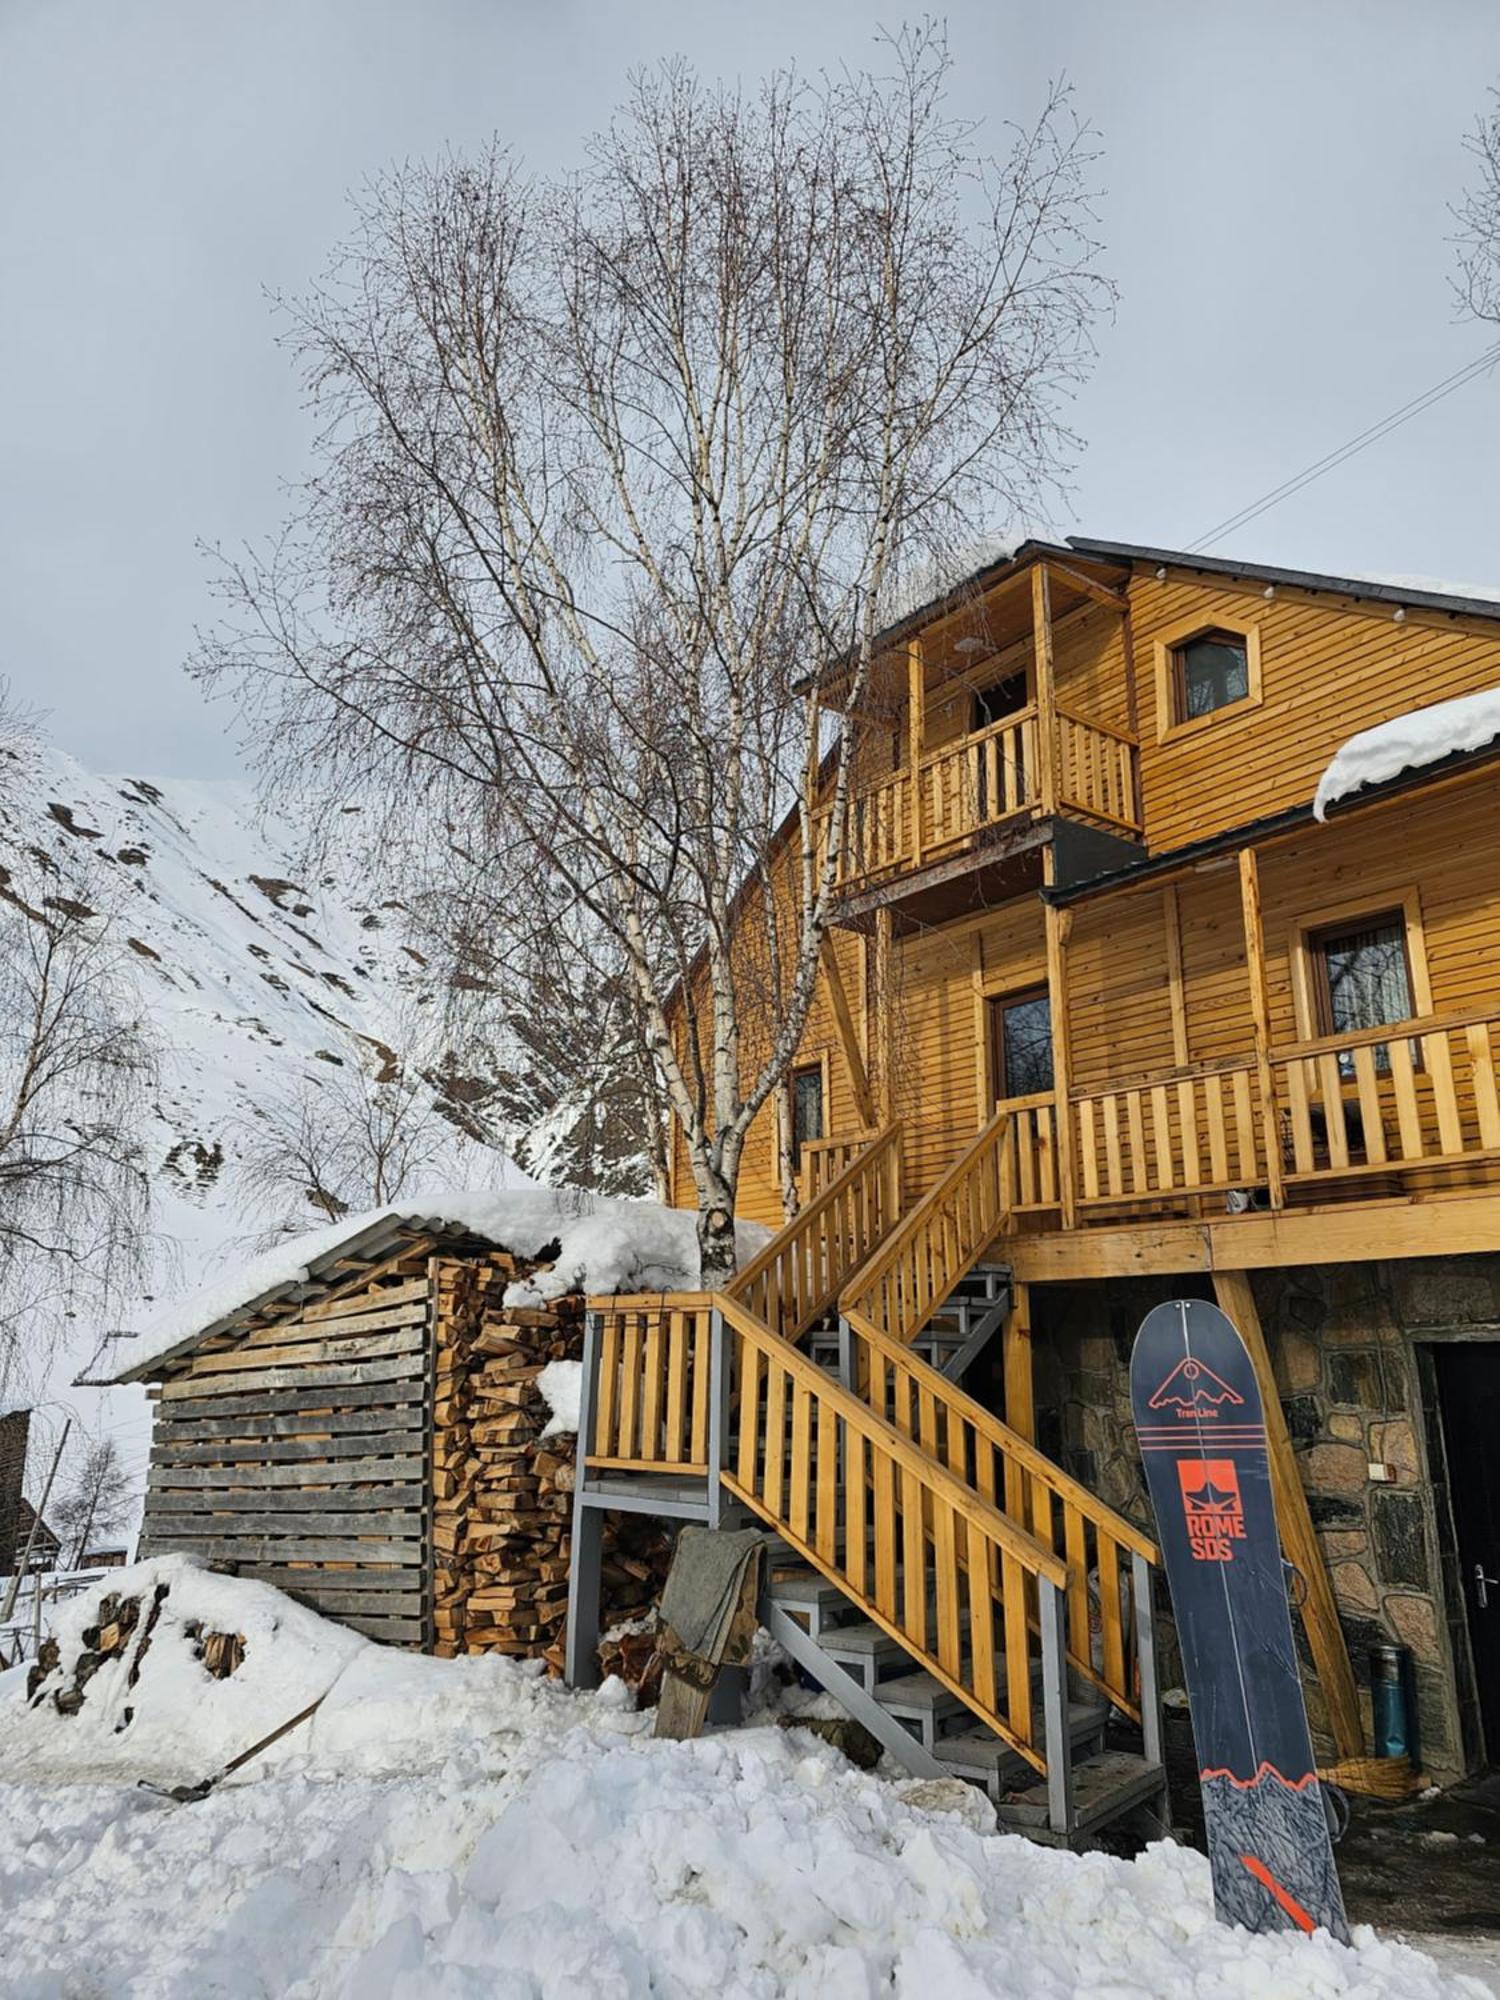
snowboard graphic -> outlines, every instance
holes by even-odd
[[[1260,1392],[1249,1355],[1231,1321],[1212,1303],[1179,1300],[1154,1308],[1139,1328],[1131,1361],[1131,1400],[1182,1652],[1201,1782],[1217,1914],[1254,1932],[1324,1927],[1345,1943],[1348,1932],[1300,1686],[1272,1495]]]

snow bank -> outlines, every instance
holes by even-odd
[[[1339,747],[1319,781],[1313,808],[1316,819],[1323,820],[1331,804],[1360,789],[1393,778],[1405,770],[1428,765],[1454,753],[1479,749],[1500,737],[1500,691],[1498,687],[1405,713],[1351,737]]]
[[[675,2000],[942,1994],[945,2000],[1335,2000],[1452,2000],[1484,1989],[1361,1927],[1354,1950],[1293,1936],[1254,1938],[1214,1922],[1207,1865],[1196,1853],[1161,1843],[1136,1862],[1056,1852],[990,1831],[982,1810],[935,1810],[940,1788],[863,1775],[806,1732],[753,1728],[687,1743],[650,1741],[613,1684],[596,1697],[572,1696],[508,1661],[422,1661],[333,1633],[256,1586],[208,1577],[175,1559],[129,1572],[116,1585],[166,1577],[175,1596],[246,1633],[244,1665],[217,1689],[141,1677],[134,1731],[158,1698],[172,1707],[150,1721],[161,1745],[221,1691],[241,1702],[238,1748],[295,1707],[316,1670],[338,1669],[333,1694],[313,1722],[198,1804],[175,1806],[127,1785],[0,1783],[0,1904],[5,1920],[4,1991],[16,2000],[110,1991],[152,2000],[261,1995],[387,2000]],[[61,1720],[50,1734],[50,1778],[88,1776],[90,1754]],[[14,1675],[0,1679],[0,1741],[26,1722]],[[257,1643],[268,1659],[259,1682],[248,1677]]]
[[[323,1228],[293,1237],[240,1264],[171,1306],[121,1349],[121,1372],[133,1372],[190,1341],[198,1332],[269,1292],[308,1281],[311,1268],[336,1255],[351,1238],[384,1221],[420,1223],[437,1217],[528,1260],[556,1245],[553,1268],[510,1286],[505,1297],[510,1304],[534,1305],[576,1290],[597,1293],[668,1291],[696,1287],[699,1270],[695,1213],[647,1201],[595,1196],[580,1190],[507,1187],[488,1191],[437,1190],[418,1193],[390,1207],[349,1216]],[[737,1245],[742,1261],[761,1247],[770,1233],[756,1224],[737,1225]]]

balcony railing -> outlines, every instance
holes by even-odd
[[[1266,1189],[1273,1205],[1343,1183],[1433,1171],[1439,1182],[1462,1182],[1466,1173],[1500,1167],[1500,1011],[1421,1019],[1273,1048],[1268,1054],[1269,1101],[1253,1058],[1231,1058],[1074,1090],[1069,1095],[1075,1204],[1082,1214]],[[1014,1217],[1063,1206],[1063,1190],[1057,1156],[1055,1100],[1050,1095],[1003,1102],[996,1110],[1009,1116],[1002,1166],[1006,1209]]]
[[[893,773],[851,797],[837,881],[844,888],[951,856],[988,829],[1018,816],[1062,811],[1120,833],[1137,834],[1141,826],[1136,791],[1136,744],[1130,734],[1058,706],[1052,715],[1052,759],[1043,757],[1045,723],[1033,704],[920,759],[915,769]],[[828,838],[830,813],[820,818],[820,838]]]

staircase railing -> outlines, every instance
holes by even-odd
[[[842,1309],[856,1311],[894,1337],[908,1342],[916,1337],[1003,1226],[1007,1210],[1005,1169],[1011,1122],[1010,1108],[1003,1105],[927,1196],[908,1213],[865,1265],[857,1270],[840,1295]]]
[[[918,1445],[773,1332],[739,1301],[720,1294],[711,1302],[720,1315],[725,1358],[723,1484],[887,1632],[1035,1770],[1047,1772],[1049,1756],[1066,1758],[1061,1721],[1068,1565]],[[1036,1714],[1031,1679],[1038,1663],[1043,1665],[1044,1715]]]
[[[1135,1644],[1130,1643],[1132,1628],[1145,1578],[1136,1576],[1128,1593],[1124,1583],[1134,1560],[1155,1566],[1159,1555],[1153,1542],[950,1380],[857,1311],[847,1311],[841,1332],[847,1384],[882,1418],[1066,1564],[1068,1664],[1137,1721],[1143,1720]],[[1097,1576],[1097,1621],[1090,1598],[1090,1575]],[[1097,1622],[1099,1654],[1095,1657],[1091,1634]]]
[[[888,1126],[736,1275],[725,1289],[775,1332],[793,1342],[834,1303],[848,1278],[868,1259],[899,1218],[901,1198],[900,1124]]]

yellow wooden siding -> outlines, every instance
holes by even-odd
[[[1141,721],[1140,769],[1148,843],[1153,851],[1174,847],[1307,803],[1337,746],[1355,732],[1419,706],[1500,684],[1500,627],[1412,611],[1398,624],[1389,608],[1280,589],[1268,599],[1262,586],[1208,585],[1172,571],[1163,582],[1148,574],[1135,577],[1130,591]],[[1262,700],[1180,736],[1159,740],[1155,662],[1157,638],[1198,622],[1242,627],[1254,621],[1260,632]]]

